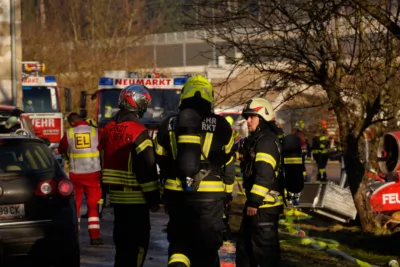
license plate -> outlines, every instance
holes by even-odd
[[[26,215],[25,214],[24,204],[13,204],[11,205],[0,205],[0,219],[21,218],[22,218]]]

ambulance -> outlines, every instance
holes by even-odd
[[[63,125],[63,115],[61,111],[60,98],[60,90],[56,80],[55,76],[43,76],[38,74],[45,72],[45,65],[35,61],[28,62],[22,62],[22,93],[23,109],[28,115],[31,120],[36,135],[41,138],[47,138],[50,142],[50,147],[55,155],[60,164],[64,164],[61,155],[58,154],[58,146],[64,132]],[[70,104],[70,89],[65,88],[67,97],[66,102]],[[70,107],[67,107],[67,112],[69,112]]]
[[[155,137],[158,129],[163,120],[169,116],[177,113],[179,108],[180,100],[180,93],[184,84],[191,75],[183,75],[179,77],[165,77],[158,75],[146,75],[145,78],[140,78],[138,72],[120,71],[106,71],[103,78],[102,76],[99,80],[97,91],[91,95],[91,99],[96,101],[94,115],[94,119],[100,130],[108,123],[118,110],[118,101],[121,90],[132,84],[139,84],[147,87],[152,98],[152,101],[141,121],[149,130],[150,136]],[[86,106],[86,101],[87,91],[81,92],[81,116],[85,118],[87,113]]]

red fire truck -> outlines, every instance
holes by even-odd
[[[57,83],[55,76],[43,76],[38,74],[45,72],[45,65],[34,61],[29,62],[22,62],[22,92],[23,108],[31,120],[36,135],[41,138],[46,138],[51,142],[50,146],[60,163],[63,163],[62,159],[57,150],[58,146],[64,132],[63,125],[63,115],[61,111],[60,96],[60,89]],[[71,96],[70,88],[65,88],[66,106],[66,112],[70,112]]]
[[[152,137],[154,138],[158,128],[162,121],[167,117],[177,112],[180,101],[180,92],[189,75],[185,76],[169,78],[157,77],[146,75],[146,78],[140,78],[138,72],[120,71],[106,71],[105,75],[99,79],[98,90],[93,94],[89,94],[85,91],[81,91],[80,114],[84,119],[87,115],[86,102],[86,96],[91,95],[91,99],[96,101],[94,116],[94,120],[101,130],[108,123],[118,110],[118,100],[121,90],[132,84],[140,84],[144,85],[148,88],[152,98],[152,102],[144,116],[141,120],[149,130]]]

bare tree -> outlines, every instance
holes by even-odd
[[[398,24],[399,20],[399,16],[398,1],[371,1],[355,0],[351,0],[355,4],[362,8],[365,12],[377,20],[381,24],[398,39],[400,40],[400,27]]]
[[[397,59],[398,45],[393,39],[393,35],[373,18],[366,16],[364,10],[345,0],[308,1],[304,0],[291,1],[269,0],[248,1],[206,0],[194,0],[191,7],[196,10],[195,18],[191,17],[192,27],[206,29],[208,33],[205,39],[221,52],[225,51],[227,47],[240,52],[241,56],[228,59],[235,64],[236,69],[256,68],[262,74],[268,77],[276,76],[288,85],[280,89],[291,94],[304,93],[313,94],[324,93],[327,101],[336,114],[344,150],[344,158],[351,191],[365,231],[373,231],[378,222],[372,215],[366,193],[366,179],[364,175],[365,167],[361,162],[358,148],[364,132],[369,126],[392,118],[400,104],[397,96],[399,63]]]
[[[73,88],[73,98],[78,99],[80,90],[94,91],[97,87],[98,78],[106,70],[116,69],[123,70],[133,70],[140,68],[151,67],[150,53],[142,48],[143,39],[146,35],[154,32],[162,23],[160,13],[155,12],[150,20],[147,19],[146,0],[133,1],[127,0],[114,1],[108,0],[89,0],[85,1],[73,0],[66,1],[48,1],[46,7],[46,27],[42,29],[40,23],[28,22],[23,23],[23,45],[24,51],[23,56],[25,60],[38,60],[47,64],[50,73],[58,76],[59,83],[63,86]],[[72,101],[76,106],[78,101]]]

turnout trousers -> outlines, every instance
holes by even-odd
[[[328,153],[320,153],[319,157],[319,161],[317,161],[318,172],[317,176],[317,180],[320,181],[326,181],[327,179],[326,167],[329,159]]]
[[[218,200],[207,202],[194,200],[189,202],[185,201],[181,203],[168,204],[169,223],[167,228],[168,240],[170,244],[168,252],[169,258],[168,267],[220,267],[218,251],[223,243],[223,232],[225,229],[223,218],[224,208],[224,200]]]
[[[245,207],[241,225],[239,238],[237,243],[236,260],[236,267],[281,267],[281,253],[278,232],[278,228],[279,214],[270,213],[270,208],[259,208],[257,214],[253,216],[247,216],[246,213],[247,207]]]
[[[114,208],[114,223],[113,238],[116,251],[114,267],[142,267],[146,257],[149,245],[150,237],[150,215],[148,206],[144,204],[113,204]]]
[[[100,239],[100,222],[98,210],[98,202],[101,197],[101,188],[100,184],[101,174],[100,172],[93,172],[95,173],[82,174],[70,173],[69,175],[70,179],[73,184],[75,193],[76,208],[79,222],[81,217],[80,213],[80,209],[82,201],[83,194],[85,193],[87,199],[88,217],[88,226],[89,234],[91,239]]]

